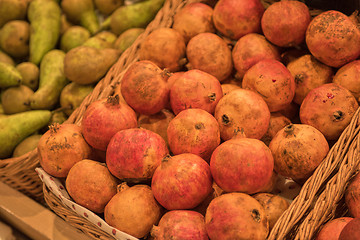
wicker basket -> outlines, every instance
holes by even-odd
[[[349,126],[345,129],[340,137],[330,150],[326,158],[310,178],[306,181],[297,197],[278,221],[270,233],[268,239],[311,239],[325,222],[335,217],[343,216],[346,212],[343,199],[344,190],[351,179],[357,171],[358,167],[360,141],[359,136],[359,121],[360,109],[358,109]],[[127,68],[134,62],[138,60],[138,49],[144,38],[155,29],[161,27],[170,27],[175,13],[185,5],[192,2],[197,2],[201,0],[167,0],[155,18],[148,26],[143,34],[136,40],[132,46],[123,53],[117,62],[97,85],[92,94],[87,97],[80,106],[68,119],[67,123],[80,124],[84,112],[89,104],[94,101],[114,94],[114,89],[120,81]],[[11,168],[23,182],[7,178],[7,183],[13,186],[36,196],[40,196],[38,186],[41,186],[41,182],[33,169],[38,166],[38,159],[35,151],[8,163]],[[94,239],[110,239],[109,235],[85,219],[79,216],[70,209],[63,205],[61,201],[47,189],[45,183],[40,191],[44,194],[44,198],[49,207],[62,218]],[[317,10],[311,10],[313,16],[322,12]],[[266,7],[275,1],[263,1]],[[31,166],[25,172],[25,162]],[[0,171],[0,178],[5,175]],[[25,191],[24,186],[29,186]],[[0,165],[0,170],[4,169]]]

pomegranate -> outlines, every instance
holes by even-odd
[[[175,82],[176,81],[186,72],[182,71],[179,71],[181,72],[175,72],[170,74],[169,78],[167,80],[168,84],[168,88],[171,89],[172,86]]]
[[[165,141],[168,146],[167,128],[170,122],[175,116],[173,112],[167,109],[164,109],[159,112],[153,115],[145,115],[143,114],[138,117],[138,127],[146,129],[154,132],[160,135]]]
[[[343,66],[339,69],[337,71],[334,77],[333,78],[333,82],[342,86],[350,91],[354,96],[357,100],[359,103],[360,101],[360,60],[355,60]]]
[[[341,232],[347,223],[354,219],[351,217],[338,217],[340,218],[336,218],[324,224],[318,233],[315,239],[316,240],[338,240]]]
[[[127,103],[137,112],[141,114],[151,115],[156,113],[160,111],[165,107],[168,102],[169,98],[169,89],[167,84],[167,80],[168,76],[166,72],[161,70],[156,64],[152,62],[147,60],[133,62],[125,72],[121,82],[121,91],[122,95]]]
[[[168,124],[167,133],[169,146],[172,153],[176,155],[183,153],[192,153],[197,155],[209,162],[212,153],[216,147],[220,144],[220,132],[218,123],[212,115],[204,110],[195,108],[193,109],[187,109],[182,111]]]
[[[204,3],[199,2],[195,2],[187,5],[180,10],[175,14],[172,28],[176,30],[181,33],[184,38],[186,44],[193,37],[199,33],[208,32],[215,33],[215,27],[213,23],[212,17],[213,13],[213,8],[208,5]]]
[[[236,69],[236,76],[238,79],[242,79],[246,71],[255,64],[261,60],[268,59],[274,59],[280,61],[280,52],[279,48],[275,46],[267,40],[263,35],[255,33],[249,33],[240,38],[236,43],[232,51],[232,57],[235,69]]]
[[[124,129],[133,128],[137,126],[137,118],[134,110],[127,105],[119,101],[119,95],[110,96],[105,99],[97,100],[91,103],[85,111],[83,117],[81,124],[81,130],[84,137],[88,144],[94,148],[102,151],[106,151],[107,146],[110,140],[116,132]]]
[[[281,62],[286,66],[292,61],[299,58],[304,55],[307,54],[309,54],[308,50],[296,47],[291,47],[293,48],[286,48],[283,53],[282,51],[281,58]]]
[[[204,216],[197,212],[189,210],[171,210],[163,215],[160,220],[158,226],[153,226],[151,233],[155,240],[170,240],[168,239],[177,240],[207,240],[209,239],[206,232],[205,225],[205,221]]]
[[[155,171],[153,176],[151,185],[153,193],[157,201],[164,207],[169,210],[190,209],[197,206],[209,195],[212,190],[212,179],[209,164],[200,157],[194,154],[188,153],[179,154],[179,155],[164,157],[160,165]]]
[[[186,66],[189,70],[194,69],[198,69],[208,73],[216,77],[220,82],[223,81],[231,75],[233,68],[232,58],[231,55],[231,51],[226,42],[219,36],[214,33],[200,33],[195,36],[191,38],[187,45],[186,50],[186,55],[188,60],[188,64]]]
[[[276,134],[279,131],[286,126],[291,123],[291,120],[286,117],[279,112],[272,112],[270,118],[269,127],[266,133],[265,134],[261,139],[267,146],[271,143],[270,142]]]
[[[310,54],[306,54],[296,59],[295,59],[287,65],[287,67],[291,74],[294,78],[296,84],[295,91],[295,95],[293,101],[300,106],[303,100],[309,92],[311,90],[324,84],[331,82],[334,73],[332,68],[322,63]]]
[[[237,40],[241,37],[248,33],[261,33],[261,19],[265,9],[260,0],[245,0],[241,1],[235,0],[219,0],[216,4],[214,8],[213,14],[213,18],[214,24],[216,28],[221,34],[234,40]]]
[[[112,175],[104,164],[89,159],[85,159],[76,163],[70,170],[67,176],[66,181],[66,187],[67,191],[73,200],[80,205],[96,213],[103,213],[106,205],[110,200],[117,192],[118,180]]]
[[[288,201],[284,198],[280,196],[272,194],[273,193],[258,193],[252,196],[254,197],[254,198],[260,202],[260,203],[264,208],[266,215],[266,217],[269,222],[269,230],[271,230],[274,226],[276,222],[289,206],[290,205]]]
[[[357,173],[353,179],[350,182],[345,191],[345,202],[351,216],[358,218],[360,217],[360,174]]]
[[[276,190],[276,185],[278,181],[279,177],[279,175],[274,171],[273,170],[271,180],[261,189],[257,192],[262,193],[268,193],[272,192]]]
[[[151,189],[148,185],[143,185],[141,184],[130,187],[124,182],[119,188],[119,192],[109,201],[104,210],[104,219],[109,225],[118,229],[119,230],[138,238],[142,238],[149,234],[153,225],[157,224],[161,217],[162,212],[162,208],[154,198]]]
[[[268,222],[265,211],[261,204],[256,199],[245,193],[226,193],[212,200],[206,212],[205,219],[205,224],[208,235],[211,240],[227,240],[242,239],[265,240],[268,234],[269,230]]]
[[[295,81],[289,70],[279,61],[272,59],[266,59],[258,62],[251,67],[245,74],[242,83],[242,87],[245,89],[249,89],[256,92],[261,95],[267,104],[269,108],[270,112],[274,112],[282,110],[289,104],[291,103],[295,94]]]
[[[221,85],[219,81],[213,76],[201,70],[194,69],[186,72],[174,82],[170,90],[170,101],[171,109],[176,115],[183,110],[191,108],[199,108],[204,110],[212,114],[214,113],[217,104],[223,95]]]
[[[222,84],[221,85],[221,86],[223,94],[224,95],[228,94],[229,92],[236,89],[240,89],[242,87],[236,84],[230,83],[224,83]]]
[[[349,90],[335,83],[327,83],[311,90],[306,96],[301,104],[299,113],[301,122],[302,123],[310,125],[316,128],[323,133],[327,140],[334,140],[338,139],[342,132],[347,127],[356,111],[359,106],[355,98]]]
[[[270,142],[269,147],[274,158],[274,168],[277,173],[283,176],[292,178],[293,180],[301,182],[307,179],[326,156],[329,150],[329,146],[323,134],[318,130],[310,125],[302,124],[289,124],[278,132]]]
[[[261,139],[268,129],[270,118],[270,111],[264,99],[258,94],[250,90],[242,89],[236,89],[221,98],[216,106],[214,115],[219,124],[221,138],[225,141],[231,139],[238,129],[243,129],[247,137],[252,138]]]
[[[147,129],[135,128],[123,130],[116,133],[110,140],[106,153],[106,164],[112,174],[118,178],[130,182],[137,182],[150,180],[156,168],[160,165],[162,158],[166,156],[169,152],[165,140],[158,134]]]
[[[270,150],[264,143],[257,139],[246,138],[242,137],[235,137],[224,142],[216,148],[211,156],[210,165],[210,169],[214,180],[220,188],[227,192],[242,192],[252,194],[257,192],[262,189],[271,181],[274,165],[274,161]]]
[[[281,47],[290,47],[299,45],[304,42],[306,30],[311,20],[310,12],[308,8],[305,3],[298,1],[279,1],[272,4],[266,9],[262,17],[261,21],[261,25],[263,33],[268,40],[274,44]]]
[[[42,168],[49,174],[55,177],[63,178],[67,176],[69,171],[73,166],[76,163],[89,157],[91,153],[91,148],[85,140],[81,132],[81,128],[75,124],[52,124],[49,128],[49,130],[45,132],[39,140],[37,147],[39,158],[39,162]]]
[[[287,118],[291,120],[293,122],[299,123],[300,122],[299,117],[299,110],[300,106],[297,104],[293,102],[291,102],[291,103],[284,108],[284,109],[279,111],[279,113],[283,115]]]
[[[165,68],[172,72],[181,70],[183,64],[179,61],[185,57],[185,51],[186,47],[185,42],[183,36],[179,32],[172,28],[162,27],[156,29],[146,36],[141,45],[139,52],[139,60],[147,60],[151,61],[155,64],[162,69]]]
[[[360,54],[360,45],[358,44],[360,40],[360,31],[357,24],[352,20],[356,18],[355,15],[351,18],[340,12],[335,10],[329,10],[322,13],[313,18],[308,27],[306,33],[306,45],[313,56],[326,65],[337,68],[358,58]]]
[[[338,240],[356,240],[360,239],[360,218],[354,218],[345,225],[340,233]]]
[[[208,206],[213,199],[219,196],[224,193],[223,189],[222,189],[217,185],[215,181],[213,181],[212,186],[212,192],[206,197],[204,201],[203,201],[196,207],[190,210],[192,210],[201,213],[204,217],[206,212]]]

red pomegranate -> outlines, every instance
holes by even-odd
[[[177,114],[183,110],[190,108],[199,108],[204,110],[212,114],[214,113],[217,104],[223,95],[221,85],[219,81],[213,76],[201,70],[194,69],[186,72],[181,75],[172,85],[170,92],[170,104],[172,109],[175,114]]]
[[[270,119],[270,111],[264,99],[258,94],[250,90],[242,89],[236,89],[221,98],[216,107],[214,115],[219,124],[221,137],[225,141],[232,138],[238,129],[243,129],[247,137],[259,139],[265,134],[268,128]]]
[[[172,28],[166,27],[161,27],[154,30],[144,38],[139,50],[139,60],[148,60],[152,62],[162,69],[166,68],[167,69],[172,72],[175,71],[179,71],[182,67],[182,60],[185,56],[186,46],[185,41],[182,35],[176,30]]]
[[[341,232],[347,223],[354,219],[351,217],[338,217],[340,218],[336,218],[324,224],[318,233],[315,239],[316,240],[338,240]]]
[[[103,213],[106,205],[110,200],[117,192],[117,186],[119,182],[109,171],[107,167],[103,164],[89,159],[85,159],[76,163],[70,170],[66,178],[66,187],[67,191],[73,200],[80,205],[85,207],[90,210],[96,213]]]
[[[212,180],[210,168],[207,162],[197,155],[189,153],[184,153],[179,155],[164,157],[160,165],[155,171],[152,179],[151,186],[154,195],[157,201],[164,207],[169,210],[191,209],[200,204],[212,191]]]
[[[166,156],[169,152],[165,140],[158,134],[149,130],[140,128],[132,128],[130,129],[122,130],[116,133],[111,139],[107,148],[106,155],[106,164],[111,173],[118,178],[130,182],[138,182],[148,180],[150,180],[156,168],[160,165],[162,158]]]
[[[200,33],[195,36],[191,38],[187,45],[186,50],[186,54],[188,62],[186,66],[189,70],[192,69],[198,69],[208,73],[216,77],[219,81],[223,81],[231,75],[233,69],[233,65],[232,61],[231,52],[225,40],[216,34],[214,33]]]
[[[261,21],[261,25],[263,33],[268,40],[274,44],[281,47],[290,47],[300,45],[304,41],[305,37],[305,33],[308,26],[311,20],[310,12],[308,8],[305,3],[298,1],[279,1],[272,4],[266,9],[262,17]]]
[[[141,238],[148,236],[153,225],[159,222],[163,210],[159,203],[155,199],[149,186],[144,184],[137,184],[131,187],[130,188],[124,181],[118,188],[119,192],[109,201],[104,210],[104,219],[109,225],[134,237]]]
[[[282,110],[291,103],[294,97],[295,93],[295,81],[289,70],[279,61],[274,59],[265,59],[258,62],[251,67],[245,74],[242,83],[242,87],[245,89],[249,89],[256,92],[261,95],[267,104],[269,108],[270,112],[274,112]]]
[[[173,210],[164,214],[160,220],[158,226],[153,226],[151,231],[151,235],[154,239],[159,240],[170,240],[168,239],[177,240],[207,240],[209,239],[206,232],[205,225],[205,221],[204,216],[197,212],[189,210]]]
[[[351,18],[340,12],[335,10],[330,10],[324,12],[313,18],[308,27],[306,33],[306,44],[312,55],[325,64],[332,67],[340,67],[358,58],[360,54],[360,34],[360,30],[354,20],[356,17]]]
[[[339,236],[338,240],[356,240],[360,239],[360,218],[354,218],[345,225],[341,231]]]
[[[216,184],[222,189],[227,192],[242,192],[252,194],[262,190],[271,180],[273,174],[274,160],[270,150],[263,142],[257,139],[246,138],[240,137],[241,138],[234,137],[234,138],[224,142],[216,148],[211,156],[210,165],[211,173]]]
[[[219,0],[216,4],[214,8],[213,17],[214,24],[216,28],[221,34],[234,40],[237,40],[241,37],[248,33],[261,33],[261,18],[263,14],[265,9],[260,0]]]
[[[232,57],[235,68],[237,72],[236,74],[236,78],[242,79],[246,71],[255,64],[261,60],[266,59],[274,59],[280,61],[280,49],[268,41],[263,35],[255,33],[249,33],[240,38],[236,43],[232,51]]]
[[[277,173],[283,176],[292,178],[293,180],[301,182],[307,179],[326,156],[329,150],[329,145],[323,134],[315,128],[306,124],[289,124],[278,132],[270,142],[269,147],[274,158],[274,168]]]
[[[122,79],[121,84],[121,92],[125,100],[135,111],[139,113],[148,115],[155,114],[160,111],[165,107],[168,102],[169,98],[169,90],[167,82],[168,74],[164,71],[159,68],[156,64],[147,60],[143,60],[132,63],[125,73]]]
[[[247,194],[235,192],[237,193],[230,193],[224,194],[216,198],[211,201],[205,215],[205,224],[208,235],[211,240],[227,240],[242,239],[261,240],[265,240],[268,234],[269,230],[268,220],[267,220],[265,211],[261,204],[254,198]]]
[[[301,122],[302,123],[310,125],[314,127],[324,134],[327,140],[334,140],[338,139],[342,132],[349,124],[359,105],[357,101],[350,91],[343,87],[335,83],[328,83],[313,89],[308,93],[301,104],[299,113]]]
[[[42,135],[38,143],[37,148],[39,158],[39,162],[44,171],[53,176],[61,178],[66,177],[70,169],[78,162],[84,159],[88,159],[91,153],[91,148],[85,140],[81,132],[81,128],[75,124],[53,124],[49,126],[49,130]]]
[[[170,121],[167,130],[168,144],[169,142],[170,149],[173,154],[190,153],[196,154],[208,162],[214,149],[220,144],[220,132],[218,123],[212,115],[204,110],[195,108],[193,109],[187,109],[180,112],[174,119]]]
[[[300,106],[303,100],[309,92],[311,90],[324,84],[331,82],[333,77],[334,72],[332,68],[322,63],[310,54],[307,54],[295,59],[288,64],[287,67],[290,72],[294,78],[296,84],[295,91],[295,95],[293,101]]]
[[[279,112],[273,112],[275,113],[271,113],[269,127],[267,131],[263,137],[261,139],[268,147],[270,143],[270,142],[277,133],[279,131],[286,126],[291,123],[291,120],[289,119]]]
[[[200,33],[206,32],[210,32],[215,33],[215,27],[213,23],[212,17],[213,13],[213,8],[206,4],[201,2],[195,2],[187,5],[180,10],[175,14],[172,28],[176,30],[181,33],[184,39],[187,44],[191,38]]]
[[[137,118],[135,113],[133,109],[126,104],[119,101],[118,95],[110,96],[110,97],[92,102],[85,111],[83,117],[81,124],[81,129],[84,137],[88,144],[94,148],[102,151],[106,151],[107,146],[110,140],[116,132],[125,129],[137,127]]]
[[[339,69],[338,70],[333,78],[333,82],[338,84],[349,90],[354,96],[357,100],[359,103],[360,101],[360,60],[355,60],[343,66]]]
[[[345,192],[345,202],[351,216],[358,218],[360,217],[360,175],[358,172],[353,179],[350,182]]]

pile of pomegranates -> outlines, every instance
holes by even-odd
[[[41,165],[46,172],[65,181],[67,190],[74,201],[97,213],[103,213],[108,224],[138,238],[197,240],[202,239],[223,240],[243,239],[260,240],[266,238],[277,220],[288,207],[291,200],[279,196],[276,185],[278,177],[286,177],[301,185],[309,178],[326,156],[330,148],[348,125],[359,106],[360,94],[360,32],[355,15],[349,16],[335,10],[325,11],[312,18],[309,8],[301,1],[278,1],[266,8],[260,0],[220,0],[191,3],[176,12],[172,28],[159,28],[147,35],[139,49],[139,59],[127,69],[113,95],[93,102],[87,107],[80,125],[66,124],[51,127],[39,142],[38,149]],[[355,225],[341,235],[350,236],[360,223],[346,218],[337,220],[336,227],[323,228],[317,239],[328,239],[348,223]],[[360,210],[357,197],[360,193],[360,184],[354,181],[346,197],[353,218],[360,217]]]

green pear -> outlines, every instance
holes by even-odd
[[[9,21],[14,20],[24,20],[26,16],[27,12],[28,4],[28,0],[0,0],[0,28],[6,23]]]
[[[141,2],[129,5],[122,6],[118,8],[104,21],[102,25],[102,29],[106,29],[109,25],[110,26],[111,31],[117,35],[119,35],[126,30],[132,28],[145,28],[155,17],[157,13],[161,8],[166,0],[146,0]]]
[[[108,42],[113,44],[116,40],[117,39],[117,35],[116,35],[110,31],[101,31],[94,35],[94,36],[102,39]]]
[[[84,46],[88,46],[100,49],[107,48],[113,48],[114,46],[114,42],[116,41],[117,37],[115,34],[109,31],[101,31],[88,39],[83,45]]]
[[[21,141],[15,148],[13,152],[12,157],[19,157],[37,148],[38,143],[42,135],[40,134],[33,134]]]
[[[0,62],[8,63],[9,64],[13,66],[15,66],[15,63],[13,59],[7,54],[0,50]]]
[[[51,117],[51,112],[47,110],[33,110],[9,115],[0,118],[0,158],[2,159],[11,156],[13,151],[18,144],[24,139],[34,133],[48,124]]]
[[[16,64],[16,69],[19,71],[22,77],[22,84],[29,87],[30,88],[34,91],[37,90],[39,83],[39,67],[33,63],[31,62],[22,62],[17,65]]]
[[[125,4],[123,0],[94,0],[95,7],[99,10],[99,12],[105,15],[109,15],[119,7]]]
[[[58,3],[54,1],[44,0],[32,0],[29,5],[28,12],[28,17],[31,27],[29,47],[29,61],[37,65],[40,63],[44,55],[51,50],[54,49],[58,41],[60,35],[61,17],[61,9]]]
[[[11,56],[15,58],[23,58],[29,55],[29,42],[30,26],[28,22],[23,20],[13,20],[6,23],[2,28],[0,32],[0,48],[5,52]]]
[[[60,25],[60,35],[64,34],[70,27],[75,26],[74,24],[69,21],[68,20],[65,14],[63,13],[61,14]]]
[[[82,45],[82,46],[86,46],[91,47],[98,49],[113,48],[113,44],[101,38],[94,36],[86,40]]]
[[[126,49],[132,45],[132,44],[137,38],[140,34],[144,32],[145,29],[143,28],[131,28],[129,29],[124,31],[117,39],[114,44],[114,48],[118,49],[122,54]]]
[[[22,77],[20,73],[16,68],[16,67],[8,63],[0,62],[0,88],[5,88],[9,87],[16,86],[20,85],[22,81]]]
[[[81,26],[76,25],[68,28],[61,37],[60,40],[60,49],[64,51],[65,52],[67,52],[72,49],[83,44],[89,39],[91,35],[89,31],[85,28]]]
[[[87,95],[88,95],[93,91],[94,87],[93,85],[81,85],[74,82],[71,82],[63,88],[63,89],[60,96],[60,106],[65,109],[64,110],[65,114],[69,117],[75,109],[80,106],[80,105],[83,101]]]
[[[4,115],[5,114],[4,111],[1,101],[0,104],[0,116]]]
[[[1,100],[5,114],[11,114],[23,112],[31,110],[30,105],[30,98],[34,93],[34,91],[30,88],[24,85],[19,85],[19,86],[7,88],[1,95]]]
[[[96,33],[99,29],[99,20],[97,15],[96,14],[94,6],[93,0],[62,0],[61,2],[61,6],[63,11],[66,15],[69,20],[74,23],[82,26],[89,30],[91,34],[92,34]]]
[[[98,49],[93,47],[85,46],[79,46],[67,52],[64,61],[64,71],[65,75],[70,81],[75,82],[79,84],[86,85],[95,83],[99,81],[107,72],[110,68],[118,59],[120,54],[118,50],[111,48]]]
[[[65,52],[58,49],[54,49],[46,53],[41,62],[40,66],[39,87],[37,91],[30,97],[30,105],[32,109],[44,109],[51,110],[59,102],[59,98],[62,90],[69,82],[66,78],[64,74],[64,64]]]

